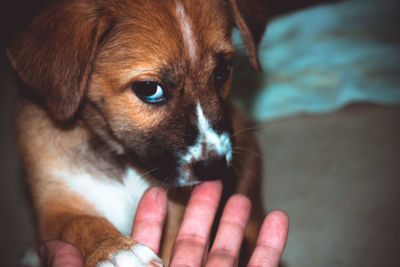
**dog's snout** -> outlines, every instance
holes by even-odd
[[[219,179],[223,179],[226,174],[228,167],[226,157],[222,156],[217,156],[204,160],[200,160],[193,163],[192,166],[193,172],[196,177],[201,181],[207,181]]]

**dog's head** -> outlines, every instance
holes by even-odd
[[[116,151],[130,156],[145,171],[157,178],[178,185],[190,185],[202,180],[217,178],[224,175],[232,158],[232,132],[229,110],[226,101],[231,81],[232,69],[231,63],[234,51],[231,41],[231,31],[234,24],[238,26],[245,41],[250,60],[255,69],[260,69],[256,55],[256,48],[266,24],[266,14],[264,0],[120,0],[64,0],[51,4],[15,39],[8,50],[8,56],[20,76],[44,101],[51,116],[58,121],[65,121],[75,117],[83,119],[92,130]]]

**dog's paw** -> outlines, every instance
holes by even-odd
[[[138,244],[134,244],[130,250],[120,250],[115,252],[110,255],[108,260],[103,261],[97,264],[97,267],[160,267],[164,266],[162,260],[148,247],[144,245]]]

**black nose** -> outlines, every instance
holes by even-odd
[[[203,181],[207,181],[219,179],[223,179],[226,174],[228,169],[228,165],[225,157],[219,156],[215,156],[217,157],[213,157],[206,160],[201,160],[196,162],[192,164],[192,169],[194,174],[199,180]]]

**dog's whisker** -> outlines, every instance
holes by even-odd
[[[256,152],[243,147],[235,147],[234,149],[234,153],[238,153],[245,152],[255,156],[261,159],[264,159],[264,156],[261,154]]]
[[[147,171],[140,175],[142,175],[142,177],[144,177],[151,175],[150,174],[158,170],[159,168],[160,167],[156,167]]]
[[[249,132],[253,131],[255,132],[264,128],[266,126],[264,125],[257,125],[255,126],[254,126],[242,129],[238,131],[233,133],[232,135],[233,137]]]
[[[237,166],[233,163],[232,164],[231,162],[230,167],[232,167],[232,169],[235,173],[238,178],[240,178],[240,173]]]

